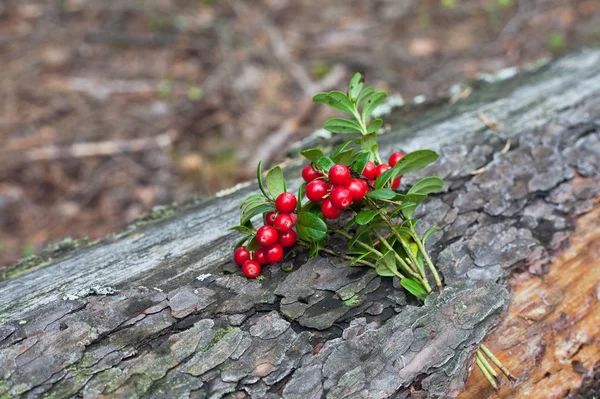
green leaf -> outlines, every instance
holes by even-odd
[[[244,205],[246,203],[249,201],[259,199],[263,199],[264,201],[264,196],[261,194],[255,194],[248,196],[242,203],[240,206],[241,209]]]
[[[381,212],[380,210],[371,210],[367,211],[360,211],[356,217],[356,222],[360,225],[364,225],[368,224],[371,220]]]
[[[427,292],[421,283],[411,278],[405,278],[400,280],[400,282],[403,288],[404,287],[410,293],[418,298],[422,295],[426,295],[428,293]]]
[[[377,133],[370,133],[366,135],[363,135],[361,139],[360,138],[361,149],[369,151],[370,153],[374,155],[378,153]]]
[[[337,164],[341,164],[349,166],[352,162],[353,158],[353,154],[354,150],[350,148],[338,154],[334,157],[335,156],[332,156],[332,160]]]
[[[397,175],[399,175],[414,171],[422,168],[433,162],[438,159],[438,154],[432,150],[427,149],[423,150],[418,150],[407,154],[397,162],[393,169],[398,171]]]
[[[382,119],[378,118],[373,120],[372,120],[367,127],[367,132],[370,133],[377,133],[381,127],[383,123]]]
[[[376,264],[376,272],[381,276],[394,276],[398,273],[395,261],[395,256],[393,251],[388,251]]]
[[[303,149],[300,153],[300,154],[312,162],[314,162],[324,155],[323,151],[319,148],[312,148],[304,150]]]
[[[249,228],[245,226],[236,226],[229,228],[229,230],[236,231],[246,236],[251,235],[255,233],[254,230]]]
[[[353,265],[357,263],[359,261],[363,259],[368,256],[372,255],[372,252],[370,251],[366,251],[357,257],[353,259],[348,262],[349,265]]]
[[[406,202],[407,206],[402,209],[401,211],[405,218],[410,219],[414,213],[418,205],[412,202]]]
[[[307,183],[305,182],[303,182],[300,186],[298,190],[297,203],[296,213],[299,213],[302,209],[302,201],[305,195],[305,192]]]
[[[348,89],[348,97],[349,97],[354,100],[358,97],[361,91],[364,84],[364,82],[363,75],[359,72],[357,72],[350,81]]]
[[[316,241],[312,241],[310,245],[309,251],[309,255],[310,257],[314,257],[318,255],[320,250],[320,249],[325,247],[325,244],[323,240],[318,240]]]
[[[326,237],[327,227],[324,221],[318,216],[313,213],[309,212],[301,212],[298,214],[298,218],[296,227],[298,234],[302,240],[306,241],[315,240],[317,241],[322,240]]]
[[[390,200],[395,198],[397,194],[392,190],[388,188],[380,188],[382,189],[377,189],[373,191],[368,192],[367,195],[368,197],[376,199],[385,199]]]
[[[377,178],[374,185],[375,189],[379,189],[383,187],[391,180],[395,179],[397,177],[398,171],[393,168],[384,172],[378,177]]]
[[[353,142],[353,140],[348,140],[350,141],[347,141],[335,148],[335,150],[330,154],[330,158],[332,158],[332,159],[339,154],[345,151],[347,146]]]
[[[269,201],[262,196],[262,195],[258,198],[248,198],[242,203],[241,207],[241,211],[242,213],[248,208],[251,206],[258,204],[266,203]]]
[[[365,122],[367,120],[374,110],[378,106],[386,99],[388,93],[382,92],[377,92],[370,97],[365,104],[362,113],[362,118]]]
[[[262,177],[262,160],[258,162],[257,169],[257,178],[260,190],[266,198],[270,198],[264,186],[264,183]]]
[[[370,153],[365,151],[360,151],[354,154],[354,163],[352,167],[352,170],[359,174],[362,174],[367,163],[370,159]]]
[[[360,133],[361,129],[360,125],[352,119],[337,118],[333,118],[326,121],[324,125],[324,128],[329,131],[335,133],[349,134],[350,133]]]
[[[427,230],[424,234],[421,240],[423,245],[425,245],[427,239],[435,232],[441,229],[438,228],[440,227],[434,226],[433,226]]]
[[[331,168],[331,167],[335,165],[335,162],[328,157],[327,156],[323,156],[316,161],[315,164],[318,168],[322,170],[326,173],[328,173]]]
[[[351,249],[354,245],[360,238],[360,237],[364,235],[370,239],[370,235],[366,234],[369,230],[371,226],[365,225],[359,227],[353,237],[349,240],[348,244],[348,248]]]
[[[238,241],[235,245],[234,249],[236,249],[244,245],[249,238],[249,236],[244,236],[243,238]]]
[[[256,236],[254,236],[250,241],[248,244],[246,249],[250,251],[254,251],[261,248],[261,247],[256,238]]]
[[[375,90],[374,88],[369,86],[364,89],[360,94],[354,103],[358,106],[363,102],[369,98],[374,92],[375,94]]]
[[[321,103],[330,106],[330,107],[343,112],[351,114],[353,113],[353,105],[350,99],[343,93],[339,91],[331,91],[327,93],[320,93],[314,96],[313,99],[314,102]]]
[[[243,212],[240,219],[240,224],[243,225],[257,215],[274,210],[275,210],[275,206],[271,203],[265,203],[250,207]]]
[[[272,196],[276,199],[282,193],[286,192],[286,182],[281,167],[277,166],[270,170],[267,174],[265,181],[267,187]]]
[[[423,178],[416,183],[408,190],[408,194],[416,193],[423,194],[427,194],[438,191],[438,190],[442,189],[444,185],[444,181],[440,178],[435,176],[432,176]]]

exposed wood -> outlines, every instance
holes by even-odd
[[[123,232],[96,243],[69,243],[27,260],[7,271],[0,287],[0,395],[7,397],[139,397],[316,398],[455,397],[461,392],[478,345],[512,302],[506,278],[517,287],[513,313],[529,311],[529,319],[520,319],[513,330],[489,340],[490,348],[502,351],[515,344],[515,336],[528,339],[523,353],[510,355],[531,358],[527,350],[539,347],[535,330],[547,335],[546,325],[564,326],[559,310],[570,303],[557,301],[550,283],[562,288],[563,298],[589,298],[583,308],[564,307],[565,312],[582,311],[581,324],[596,317],[590,292],[598,273],[585,273],[585,290],[556,272],[556,267],[581,271],[584,258],[577,257],[587,238],[597,237],[598,225],[589,225],[589,234],[574,228],[590,218],[600,192],[600,51],[585,51],[566,57],[535,72],[473,91],[467,99],[451,105],[394,111],[387,120],[398,128],[382,137],[383,156],[397,149],[436,148],[441,158],[422,174],[438,174],[448,182],[443,191],[431,197],[418,212],[420,230],[435,224],[441,228],[428,241],[434,261],[442,271],[448,289],[420,306],[390,279],[378,277],[373,271],[328,258],[307,259],[300,251],[285,259],[289,274],[276,267],[266,268],[263,280],[247,281],[231,261],[231,252],[238,235],[227,230],[238,219],[238,205],[244,197],[257,190],[255,184],[222,197],[181,208],[158,209]],[[502,396],[536,382],[541,370],[557,370],[557,377],[570,370],[541,355],[530,376],[501,352],[518,377],[525,379],[513,387],[505,386]],[[573,339],[586,342],[574,356],[586,368],[597,354],[597,342],[568,334],[566,343],[546,341],[546,354],[569,353]],[[522,309],[520,292],[528,292],[546,289],[553,307],[542,321],[534,320],[545,308]],[[479,120],[479,112],[502,125],[504,137],[500,137]],[[482,398],[475,370],[471,397]],[[285,169],[296,176],[300,160]],[[409,185],[421,176],[407,175],[402,183]],[[587,258],[599,247],[589,241]],[[295,176],[288,184],[292,190],[300,183]],[[560,256],[571,236],[572,248]],[[512,142],[509,152],[504,151],[506,138]]]

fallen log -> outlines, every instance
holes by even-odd
[[[586,50],[499,82],[475,86],[471,95],[452,104],[442,102],[393,110],[386,120],[396,127],[381,138],[383,156],[395,149],[433,148],[441,154],[439,161],[421,171],[423,175],[437,174],[448,182],[443,191],[430,197],[419,212],[420,228],[441,227],[427,242],[434,260],[443,274],[447,288],[420,305],[389,278],[380,278],[375,272],[328,257],[310,259],[300,250],[283,262],[289,273],[274,267],[266,268],[263,280],[245,280],[230,258],[237,235],[226,228],[236,223],[240,201],[258,187],[244,187],[220,197],[179,207],[158,209],[120,233],[94,243],[68,241],[6,270],[0,288],[0,398],[74,397],[225,398],[402,398],[447,397],[480,398],[496,395],[476,370],[467,382],[478,346],[484,339],[519,380],[502,386],[498,397],[562,397],[587,392],[592,369],[600,351],[599,317],[600,283],[599,207],[600,181],[600,50]],[[500,135],[490,129],[490,120],[502,127]],[[300,162],[293,161],[286,171],[297,172]],[[405,176],[409,185],[421,176]]]

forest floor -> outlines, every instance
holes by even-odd
[[[600,0],[403,0],[352,1],[270,0],[257,1],[185,0],[92,0],[22,1],[10,0],[0,3],[0,265],[7,265],[65,236],[98,238],[125,225],[152,207],[196,196],[207,196],[252,176],[258,157],[273,162],[280,161],[288,145],[318,128],[327,116],[322,108],[300,120],[296,118],[315,91],[342,87],[354,71],[364,71],[371,84],[410,99],[420,94],[429,98],[446,92],[453,83],[512,66],[519,66],[581,46],[600,43]]]

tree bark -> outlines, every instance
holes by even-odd
[[[380,145],[384,156],[396,149],[432,148],[441,153],[440,160],[420,173],[404,177],[407,186],[423,175],[436,174],[447,181],[444,191],[430,197],[416,215],[422,232],[434,224],[442,228],[427,241],[434,261],[442,272],[447,287],[442,295],[432,295],[423,306],[405,294],[396,281],[330,257],[309,259],[301,250],[284,259],[289,274],[274,265],[265,269],[263,280],[245,280],[230,258],[237,235],[226,229],[236,223],[241,199],[258,189],[255,185],[234,190],[226,196],[178,207],[158,209],[120,233],[94,243],[67,241],[5,271],[0,291],[0,398],[144,397],[157,398],[387,398],[457,397],[464,389],[478,344],[499,323],[487,341],[520,380],[501,387],[500,398],[574,396],[599,356],[600,234],[598,198],[600,194],[600,50],[586,50],[496,83],[469,82],[475,89],[469,97],[450,105],[445,101],[396,109],[386,119],[396,128],[382,136]],[[482,398],[493,393],[476,370],[468,382],[462,398]],[[481,119],[501,124],[501,133],[492,132]],[[299,159],[285,170],[290,177],[298,175]],[[291,178],[290,187],[298,187],[299,179]]]

